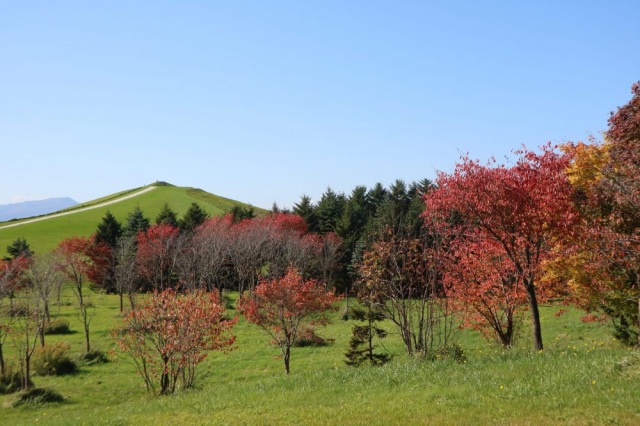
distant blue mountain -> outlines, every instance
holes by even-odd
[[[67,197],[68,198],[53,198],[35,201],[29,201],[11,204],[0,205],[0,221],[6,221],[14,219],[19,219],[48,214],[77,205],[78,203],[72,199]]]

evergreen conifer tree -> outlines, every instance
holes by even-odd
[[[352,330],[352,337],[349,345],[349,349],[345,354],[346,359],[345,363],[350,366],[359,366],[368,361],[372,365],[382,365],[390,361],[391,355],[384,353],[375,353],[376,345],[374,345],[374,339],[382,339],[387,336],[387,332],[383,329],[377,326],[376,323],[383,320],[384,316],[380,313],[372,309],[369,305],[366,309],[354,308],[352,312],[353,318],[360,321],[366,321],[365,325],[355,325]]]
[[[329,187],[323,194],[315,209],[315,213],[318,219],[318,232],[322,233],[335,232],[338,222],[342,215],[346,202],[344,194],[335,192]]]
[[[205,222],[205,221],[210,215],[195,202],[191,204],[191,205],[180,222],[180,229],[184,231],[192,231],[198,226]]]
[[[33,255],[33,251],[31,251],[29,244],[25,238],[19,237],[10,244],[7,248],[7,252],[9,255],[9,257],[6,257],[5,260],[11,260],[20,256],[30,257]]]
[[[170,208],[169,204],[165,202],[162,209],[158,215],[155,220],[156,225],[164,224],[169,225],[175,228],[177,228],[179,224],[176,212]]]
[[[255,213],[253,208],[249,207],[244,207],[240,205],[235,205],[229,212],[233,218],[233,222],[236,223],[246,219],[251,219],[255,217]]]
[[[127,220],[127,224],[124,230],[123,235],[127,237],[135,237],[141,231],[146,231],[150,226],[150,220],[144,216],[142,211],[139,206],[136,206],[134,210],[128,215]]]
[[[293,208],[293,212],[304,219],[307,226],[309,232],[317,232],[318,228],[318,222],[317,217],[315,213],[315,207],[311,201],[310,197],[306,195],[302,195],[299,202],[295,204]]]
[[[112,214],[109,209],[98,226],[95,237],[95,243],[103,243],[113,249],[116,245],[119,238],[122,236],[123,232],[122,226]]]

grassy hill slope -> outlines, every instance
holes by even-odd
[[[30,219],[10,222],[0,222],[0,257],[6,255],[6,247],[19,237],[26,238],[32,249],[36,252],[45,252],[53,248],[63,239],[74,235],[83,236],[91,235],[96,229],[102,218],[108,209],[124,225],[128,214],[138,205],[145,215],[153,222],[165,202],[181,217],[192,203],[196,202],[212,216],[222,215],[236,205],[247,207],[250,205],[208,193],[200,189],[167,185],[159,185],[155,189],[140,195],[105,206],[89,210],[77,212],[64,216],[48,218],[40,221],[2,229],[3,225],[10,225],[27,221]],[[123,191],[85,203],[63,211],[73,211],[110,201],[129,195],[145,188],[138,188],[130,190]],[[257,213],[264,210],[255,208]]]

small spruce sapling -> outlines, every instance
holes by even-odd
[[[359,308],[352,308],[352,314],[353,318],[358,321],[366,321],[366,325],[354,325],[348,351],[344,354],[346,358],[345,362],[347,365],[357,367],[368,361],[372,365],[382,365],[390,361],[392,356],[387,353],[374,353],[377,346],[373,343],[375,338],[384,339],[387,335],[386,331],[375,324],[383,320],[385,315],[369,306],[365,309]]]

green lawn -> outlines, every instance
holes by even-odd
[[[278,349],[269,343],[269,338],[258,328],[241,319],[235,328],[236,349],[228,354],[213,353],[200,367],[195,389],[164,398],[146,394],[144,384],[129,361],[115,354],[109,332],[120,320],[117,297],[94,294],[92,300],[96,307],[96,314],[91,325],[93,345],[110,352],[111,363],[82,367],[78,374],[61,377],[33,377],[37,386],[53,389],[67,398],[64,403],[16,408],[10,408],[17,395],[0,396],[0,424],[132,424],[174,425],[179,424],[492,424],[544,424],[557,423],[580,424],[640,424],[640,355],[620,346],[611,339],[607,324],[580,322],[581,312],[569,309],[567,315],[555,316],[560,307],[546,306],[542,308],[544,335],[547,349],[541,353],[530,351],[526,323],[519,347],[506,352],[481,339],[476,332],[461,332],[460,342],[467,356],[467,363],[459,364],[449,360],[435,362],[407,358],[402,352],[398,336],[392,334],[385,343],[386,348],[396,355],[390,364],[379,368],[352,368],[344,365],[343,358],[353,322],[339,320],[336,312],[332,324],[320,331],[322,335],[336,340],[332,345],[321,347],[293,348],[290,377],[286,377]],[[48,342],[63,340],[71,343],[73,352],[80,353],[83,346],[81,326],[75,315],[70,292],[53,313],[68,318],[77,333],[64,336],[48,336]]]
[[[165,202],[181,217],[193,202],[197,203],[212,216],[222,215],[238,204],[247,207],[248,205],[211,194],[199,189],[183,187],[167,186],[159,186],[155,189],[141,195],[111,205],[73,214],[8,228],[0,229],[0,257],[4,256],[7,247],[16,239],[21,237],[26,238],[32,250],[36,252],[45,252],[51,250],[63,239],[74,235],[83,236],[88,236],[95,232],[98,225],[108,209],[124,226],[128,214],[137,206],[141,208],[146,217],[150,218],[152,222],[160,211]],[[99,204],[144,188],[137,189],[118,193],[78,206],[78,208]],[[15,222],[1,222],[0,227],[19,222]],[[256,213],[263,212],[263,209],[256,209]]]

